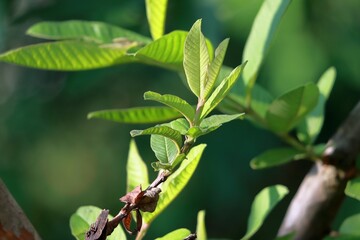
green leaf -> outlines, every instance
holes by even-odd
[[[83,206],[79,208],[78,208],[76,212],[71,216],[70,221],[70,226],[72,235],[78,240],[81,240],[85,239],[85,233],[90,229],[90,225],[95,222],[102,209],[99,208],[94,206]],[[121,227],[117,227],[111,235],[106,238],[109,240],[126,240],[126,236]],[[110,214],[109,219],[113,218]]]
[[[88,114],[88,119],[92,119],[96,118],[108,120],[121,123],[143,124],[148,123],[156,123],[163,122],[180,117],[182,115],[179,112],[167,107],[139,107],[137,108],[122,109],[104,110],[100,111],[92,112]]]
[[[317,86],[312,83],[297,88],[288,92],[274,100],[269,107],[266,116],[266,121],[270,129],[276,132],[283,133],[290,131],[294,127],[300,122],[300,120],[316,106],[319,94]]]
[[[258,72],[263,60],[269,49],[271,43],[274,37],[274,35],[279,25],[281,19],[291,0],[265,0],[262,5],[254,21],[251,31],[244,48],[243,57],[243,61],[248,61],[248,65],[244,71],[243,77],[245,85],[251,89],[255,82]]]
[[[200,160],[202,153],[206,146],[205,144],[201,144],[192,148],[187,155],[187,159],[183,160],[179,168],[173,173],[170,176],[167,180],[161,187],[162,191],[159,198],[158,204],[156,210],[152,213],[147,212],[143,214],[143,218],[146,223],[150,224],[178,195],[186,185],[190,179],[194,172]]]
[[[112,43],[115,39],[120,38],[124,38],[130,41],[135,41],[143,43],[147,43],[151,42],[151,39],[128,30],[109,24],[101,22],[87,21],[72,20],[68,21],[57,22],[51,21],[41,22],[32,26],[27,30],[27,34],[31,36],[40,38],[44,39],[55,40],[80,39],[91,41],[98,43]]]
[[[223,124],[234,120],[239,119],[243,116],[244,116],[244,113],[239,113],[241,114],[225,115],[227,114],[217,115],[213,115],[207,118],[203,119],[200,125],[200,128],[204,130],[217,126],[221,126]]]
[[[316,106],[306,117],[299,125],[297,135],[300,140],[305,143],[309,144],[313,143],[316,139],[321,130],[324,120],[324,116],[325,104],[330,94],[335,81],[336,75],[336,71],[334,67],[331,67],[321,76],[319,81],[317,84],[319,90],[320,96],[319,94],[319,99]]]
[[[175,160],[179,153],[179,149],[175,143],[173,141],[168,138],[158,135],[151,135],[150,142],[151,148],[155,154],[157,158],[164,166],[168,165],[170,169],[171,165]]]
[[[182,137],[179,131],[173,129],[167,126],[156,126],[143,130],[132,130],[130,133],[132,137],[143,135],[160,135],[164,137],[168,138],[174,142],[177,146],[180,152],[180,149],[182,145]]]
[[[151,34],[154,40],[155,40],[163,36],[165,27],[166,12],[167,4],[168,0],[146,0],[146,12]]]
[[[0,55],[0,61],[35,68],[51,70],[60,70],[73,71],[93,69],[106,67],[118,64],[130,62],[135,60],[130,56],[126,55],[126,49],[117,49],[103,48],[93,43],[77,41],[64,41],[60,42],[54,42],[32,45],[12,50]]]
[[[207,99],[208,95],[211,93],[214,86],[221,70],[222,64],[225,56],[229,41],[229,39],[224,39],[219,45],[215,51],[215,56],[213,60],[209,66],[207,74],[204,85],[202,89],[203,99]]]
[[[135,57],[142,62],[153,65],[163,67],[169,69],[181,71],[182,70],[183,52],[183,48],[187,34],[187,32],[183,31],[174,31],[168,34],[167,34],[142,48],[135,53]]]
[[[181,118],[174,120],[167,124],[163,124],[170,127],[175,130],[179,131],[182,135],[186,135],[186,134],[189,129],[189,122],[183,118]]]
[[[343,235],[339,235],[341,236],[331,237],[326,237],[322,240],[359,240],[359,236],[353,236]]]
[[[149,184],[148,172],[146,164],[145,164],[140,155],[138,151],[138,149],[134,140],[131,140],[130,144],[126,171],[127,169],[127,192],[129,192],[136,188],[135,187],[140,185],[146,188]]]
[[[239,76],[245,64],[243,64],[238,66],[224,79],[223,79],[219,86],[215,89],[207,101],[205,102],[203,110],[201,114],[202,119],[208,115],[225,97],[235,83]]]
[[[251,211],[248,221],[248,226],[246,235],[241,240],[249,239],[256,233],[263,223],[265,219],[270,212],[284,196],[288,193],[288,189],[284,186],[280,185],[276,185],[265,188],[255,197],[255,199],[252,204]]]
[[[345,189],[345,194],[350,197],[354,198],[360,201],[360,178],[356,178],[347,182],[347,185]]]
[[[197,221],[197,226],[196,230],[197,238],[199,240],[207,240],[206,228],[205,223],[205,211],[203,210],[198,212]]]
[[[339,229],[340,234],[355,236],[360,237],[360,214],[355,214],[345,219],[341,225]]]
[[[293,148],[274,148],[276,149],[271,149],[267,151],[252,159],[250,163],[251,168],[256,169],[261,169],[283,164],[293,160],[296,156],[297,155],[303,153]]]
[[[154,239],[157,240],[182,240],[189,236],[191,233],[188,229],[182,228],[180,229],[178,229],[171,232],[162,237]]]
[[[162,95],[159,94],[154,92],[148,91],[149,92],[145,92],[144,97],[145,100],[153,100],[164,104],[176,110],[182,114],[188,121],[190,123],[192,122],[194,118],[195,112],[194,108],[184,100],[177,96],[168,94]]]
[[[293,233],[292,233],[282,236],[276,238],[275,240],[293,240],[295,236],[295,234]]]
[[[183,64],[187,82],[192,92],[198,97],[204,98],[205,84],[205,80],[210,60],[208,49],[206,44],[206,40],[204,36],[201,31],[201,20],[197,20],[193,25],[188,34],[185,41],[184,54]]]

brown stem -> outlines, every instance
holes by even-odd
[[[355,163],[357,155],[360,153],[360,101],[350,114],[346,120],[340,127],[332,138],[328,142],[322,158],[322,162],[317,162],[305,177],[289,207],[278,234],[280,236],[295,232],[295,240],[321,239],[331,231],[331,224],[344,198],[344,191],[347,181],[356,175]]]

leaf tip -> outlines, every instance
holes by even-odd
[[[141,134],[142,132],[142,130],[134,130],[130,131],[130,133],[131,137],[135,137]]]

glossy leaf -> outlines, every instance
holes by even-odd
[[[72,235],[78,240],[82,240],[85,239],[85,233],[90,229],[90,225],[95,222],[102,209],[99,208],[94,206],[83,206],[79,208],[78,208],[76,212],[71,216],[70,221],[70,226]],[[126,236],[121,227],[117,227],[111,235],[106,238],[109,240],[126,240]],[[113,216],[109,215],[109,219],[113,218],[111,217]]]
[[[201,114],[201,118],[203,118],[207,116],[225,97],[235,83],[239,76],[243,68],[244,64],[240,65],[233,70],[225,79],[223,79],[219,86],[216,88],[210,96],[208,100],[205,102],[203,110]]]
[[[144,135],[160,135],[167,138],[171,139],[177,146],[179,150],[182,145],[182,138],[181,133],[169,127],[165,126],[156,126],[143,130],[132,130],[130,133],[132,137]]]
[[[93,69],[106,67],[118,64],[134,61],[132,57],[126,55],[126,49],[115,49],[103,48],[93,43],[77,41],[64,41],[60,42],[54,42],[32,45],[12,50],[0,55],[0,62],[5,62],[35,68],[51,70],[61,70],[72,71]]]
[[[356,237],[360,238],[360,214],[355,214],[345,219],[341,225],[339,229],[340,234],[355,236],[358,236]]]
[[[135,57],[141,61],[145,63],[175,70],[182,71],[183,51],[184,45],[187,34],[187,32],[183,31],[174,31],[168,34],[167,34],[153,42],[145,46],[135,53]]]
[[[347,185],[345,189],[345,194],[350,197],[354,198],[360,201],[360,178],[356,178],[347,182]]]
[[[196,233],[197,235],[197,240],[207,240],[207,236],[205,222],[205,211],[203,210],[198,212],[197,221]]]
[[[321,130],[324,120],[324,116],[325,104],[330,94],[335,81],[336,75],[336,71],[334,67],[331,67],[321,76],[319,81],[317,84],[320,93],[318,102],[316,106],[306,117],[301,123],[298,128],[298,133],[297,135],[302,142],[309,144],[313,143],[316,139]]]
[[[155,40],[163,36],[165,27],[166,12],[167,6],[167,0],[146,0],[146,12],[149,25],[151,34],[154,40]]]
[[[154,92],[149,91],[144,94],[144,99],[147,100],[153,100],[164,104],[176,110],[182,114],[189,122],[192,122],[195,114],[195,111],[193,107],[184,100],[177,96],[168,94],[162,95],[159,94]]]
[[[127,162],[127,169],[126,167],[127,175],[127,192],[133,191],[132,190],[136,187],[140,185],[144,188],[148,186],[149,184],[148,172],[146,164],[145,164],[140,155],[138,151],[138,149],[134,140],[131,140],[130,144],[128,157]]]
[[[255,19],[249,36],[247,40],[244,48],[243,57],[243,61],[248,61],[248,65],[244,71],[243,76],[244,81],[245,85],[251,88],[255,82],[259,69],[262,63],[263,59],[268,51],[273,38],[276,31],[279,25],[281,19],[291,0],[265,0],[262,5]]]
[[[265,188],[255,197],[255,199],[252,204],[251,211],[248,221],[248,226],[246,235],[241,239],[243,240],[250,239],[259,229],[263,223],[265,219],[270,212],[284,196],[288,193],[288,189],[284,186],[280,185],[276,185]]]
[[[198,97],[204,98],[203,97],[205,85],[205,80],[207,72],[210,59],[208,50],[205,38],[201,31],[201,20],[197,20],[191,28],[185,41],[184,54],[183,64],[187,82],[192,92]]]
[[[202,153],[206,146],[205,144],[201,144],[196,146],[192,148],[188,154],[186,159],[182,161],[181,165],[179,167],[164,183],[161,188],[162,189],[156,210],[152,213],[144,213],[143,216],[145,222],[149,224],[174,200],[186,185],[192,176],[200,160]]]
[[[223,62],[225,56],[229,41],[229,39],[224,39],[219,45],[215,51],[215,56],[213,60],[209,66],[206,78],[205,77],[204,85],[202,89],[202,98],[206,100],[210,93],[211,94],[213,88],[220,73]]]
[[[315,84],[311,83],[304,86],[302,86],[288,92],[274,100],[269,107],[266,116],[266,120],[269,128],[276,132],[283,133],[290,131],[294,127],[302,120],[304,116],[308,113],[316,106],[318,99],[319,91]]]
[[[128,30],[109,24],[101,22],[87,21],[71,20],[69,21],[65,21],[59,22],[51,21],[41,22],[36,24],[32,26],[27,30],[27,34],[31,36],[40,38],[45,39],[56,40],[81,39],[89,41],[93,41],[99,43],[112,43],[115,39],[120,38],[124,38],[130,41],[135,41],[143,43],[147,43],[151,42],[151,39]]]
[[[162,237],[154,239],[157,240],[182,240],[184,239],[192,233],[187,229],[183,228],[179,229],[178,229],[171,232]]]
[[[261,169],[283,164],[288,162],[294,160],[295,156],[302,153],[302,152],[299,151],[293,148],[275,148],[267,151],[252,159],[250,163],[251,168],[256,169]]]
[[[117,122],[122,123],[141,124],[150,123],[156,123],[163,122],[180,117],[181,115],[179,112],[171,108],[165,107],[140,107],[136,108],[122,109],[104,110],[88,113],[88,119],[92,119],[96,118],[108,120]]]

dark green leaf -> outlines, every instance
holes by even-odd
[[[319,94],[318,88],[315,84],[311,83],[304,86],[302,86],[288,92],[274,100],[269,107],[266,116],[266,120],[269,128],[276,132],[283,133],[290,131],[294,127],[302,120],[304,116],[308,113],[316,106]]]
[[[98,43],[112,43],[115,39],[120,38],[124,38],[130,41],[135,41],[143,43],[148,43],[152,40],[146,37],[122,28],[109,24],[101,22],[70,20],[71,21],[55,22],[51,21],[43,22],[38,23],[30,27],[27,31],[28,35],[40,38],[54,40],[80,39],[97,42]]]
[[[303,153],[293,148],[274,148],[276,149],[271,149],[267,151],[252,159],[250,163],[251,168],[255,169],[259,169],[271,167],[282,164],[286,163],[293,160],[297,154]]]
[[[176,110],[182,114],[188,121],[189,123],[192,122],[195,114],[195,109],[184,100],[177,96],[168,94],[162,95],[159,94],[154,92],[149,91],[144,94],[144,99],[147,100],[153,100],[164,104]]]
[[[167,6],[167,0],[146,0],[146,10],[148,22],[150,27],[150,31],[152,36],[155,40],[163,36],[164,31],[165,27],[166,12]]]
[[[277,204],[288,193],[288,189],[284,186],[280,185],[274,185],[264,189],[256,196],[251,208],[251,212],[248,221],[248,226],[246,235],[241,239],[244,240],[249,239],[256,233],[263,223],[266,217]]]
[[[349,181],[348,182],[346,187],[345,192],[346,195],[356,199],[360,201],[360,178],[356,178]]]
[[[184,239],[192,233],[187,229],[182,228],[173,231],[160,238],[156,238],[155,240],[182,240]]]
[[[109,120],[121,123],[141,124],[148,123],[156,123],[163,122],[180,117],[181,115],[179,112],[171,108],[165,107],[140,107],[136,108],[122,109],[104,110],[100,111],[92,112],[88,114],[88,119],[98,118],[102,119]]]

